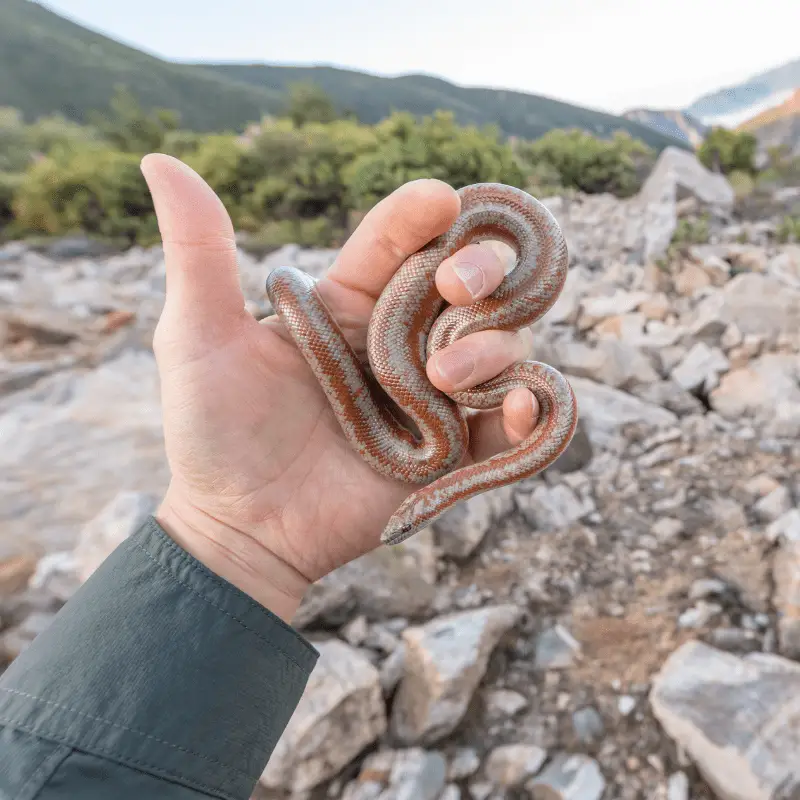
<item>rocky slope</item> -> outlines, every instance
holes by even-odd
[[[666,151],[641,195],[625,203],[608,196],[551,198],[547,201],[567,232],[572,261],[568,283],[558,304],[536,328],[536,355],[569,375],[579,399],[582,427],[566,455],[542,476],[473,499],[397,549],[380,549],[315,584],[295,622],[323,653],[304,698],[262,778],[257,797],[299,800],[514,800],[518,798],[754,800],[796,797],[799,791],[800,559],[800,246],[775,241],[776,218],[738,222],[730,188],[680,151]],[[19,653],[106,553],[149,513],[166,484],[155,366],[149,344],[165,293],[162,255],[159,248],[104,255],[77,238],[36,253],[21,242],[0,247],[0,315],[3,345],[0,396],[2,648],[7,661]],[[287,247],[260,260],[241,252],[242,280],[250,308],[258,317],[270,313],[261,288],[269,269],[289,262],[321,275],[336,253]],[[686,230],[704,230],[703,242],[670,243]]]

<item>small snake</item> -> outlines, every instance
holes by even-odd
[[[546,207],[525,192],[507,185],[486,183],[460,189],[461,212],[449,230],[406,259],[381,293],[369,322],[366,349],[373,377],[416,428],[412,430],[382,398],[367,369],[341,332],[316,290],[314,278],[293,267],[278,267],[267,277],[267,292],[271,302],[322,387],[349,443],[372,468],[390,478],[419,486],[392,515],[380,538],[384,544],[398,544],[439,517],[455,503],[490,489],[531,477],[552,463],[565,450],[574,433],[578,417],[575,396],[567,380],[552,367],[535,361],[521,362],[474,388],[445,395],[430,383],[425,368],[428,357],[467,334],[489,329],[515,331],[532,324],[551,308],[563,288],[568,268],[567,246],[560,227]],[[469,243],[483,239],[501,240],[517,252],[517,265],[490,296],[471,305],[447,307],[434,282],[439,264]],[[523,442],[487,460],[458,468],[468,451],[469,437],[465,409],[489,409],[501,406],[507,392],[520,387],[529,389],[538,400],[540,410],[536,428]]]

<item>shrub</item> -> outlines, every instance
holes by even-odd
[[[781,243],[794,242],[800,242],[800,216],[787,216],[783,218],[776,231],[776,237]]]
[[[64,234],[78,230],[105,237],[121,237],[131,242],[152,238],[157,230],[151,198],[139,168],[139,156],[117,151],[105,145],[95,144],[61,152],[41,160],[31,166],[15,193],[13,207],[19,226],[27,230],[51,234]]]
[[[757,171],[754,164],[757,148],[757,141],[754,135],[745,131],[739,132],[722,128],[713,128],[697,151],[698,159],[709,169],[727,174],[737,171],[753,174]]]

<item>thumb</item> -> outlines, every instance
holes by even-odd
[[[205,336],[228,328],[232,321],[241,317],[244,301],[238,277],[235,236],[231,220],[220,199],[198,174],[177,159],[161,154],[150,154],[141,161],[141,169],[153,198],[164,250],[167,286],[166,305],[172,315],[201,325]]]

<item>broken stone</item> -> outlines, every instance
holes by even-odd
[[[505,486],[472,497],[464,502],[456,504],[434,523],[438,544],[444,553],[455,558],[466,558],[476,550],[496,520],[513,511],[513,487]]]
[[[476,773],[480,765],[480,758],[476,750],[467,747],[457,749],[449,766],[448,775],[448,780],[461,780],[470,777]]]
[[[605,787],[605,781],[597,762],[587,756],[578,754],[558,753],[539,776],[526,784],[531,800],[601,800]]]
[[[557,625],[541,633],[536,640],[535,657],[535,667],[540,670],[550,670],[567,669],[573,666],[580,657],[581,649],[580,645],[570,633],[562,625]]]
[[[599,712],[591,706],[587,706],[574,712],[572,716],[573,729],[579,741],[585,744],[591,744],[599,740],[603,735],[605,730],[603,720]]]
[[[800,774],[797,770],[797,754],[800,750],[800,705],[795,701],[800,695],[800,668],[787,661],[785,667],[775,656],[768,660],[747,656],[741,658],[698,642],[688,642],[672,654],[654,680],[651,698],[653,712],[666,731],[691,758],[717,795],[724,800],[772,800],[776,797],[790,797],[792,792],[800,789]]]
[[[485,697],[487,712],[490,717],[498,718],[505,717],[512,717],[527,707],[528,703],[527,699],[519,693],[514,691],[501,689],[487,692]]]
[[[791,509],[792,504],[789,490],[784,486],[780,486],[762,498],[754,505],[753,510],[756,515],[761,521],[768,522],[772,522],[780,518]]]
[[[682,772],[678,772],[671,775],[667,784],[667,800],[689,800],[689,781],[687,775]]]
[[[445,786],[446,764],[444,757],[439,752],[429,752],[416,748],[398,752],[392,767],[389,789],[381,796],[381,800],[438,800]]]
[[[518,507],[526,521],[537,530],[547,531],[562,529],[592,513],[596,509],[589,499],[581,499],[566,485],[560,484],[553,487],[540,485],[530,494],[517,493],[516,498]]]
[[[297,792],[309,790],[335,775],[363,750],[386,731],[386,716],[378,671],[361,652],[338,640],[314,642],[320,657],[293,716],[278,742],[260,781],[266,788],[291,790]]]
[[[679,385],[688,391],[695,391],[703,387],[706,392],[714,388],[718,383],[719,375],[727,371],[729,367],[729,363],[723,352],[717,348],[709,348],[704,342],[698,342],[672,371],[671,378]]]
[[[547,757],[547,752],[538,746],[522,744],[511,744],[493,748],[487,759],[485,770],[487,778],[495,784],[505,788],[515,788],[522,785],[525,781],[537,774]]]
[[[454,730],[461,720],[488,665],[489,657],[502,636],[514,626],[521,612],[514,606],[504,605],[462,612],[437,618],[420,627],[406,629],[404,633],[406,648],[406,669],[394,702],[392,720],[392,730],[399,740],[408,743],[427,743],[439,740]]]
[[[773,601],[779,616],[778,621],[779,640],[781,653],[790,658],[800,660],[800,541],[785,541],[775,553],[773,567],[775,590]]]

